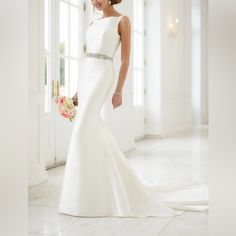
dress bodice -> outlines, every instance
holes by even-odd
[[[120,44],[120,36],[118,33],[118,25],[123,15],[119,16],[113,16],[102,18],[96,20],[90,25],[86,31],[85,35],[87,52],[91,53],[95,53],[104,54],[108,56],[113,58]]]

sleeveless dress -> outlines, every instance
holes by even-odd
[[[186,195],[173,191],[167,192],[144,185],[133,170],[125,156],[120,149],[117,142],[112,134],[110,129],[102,118],[101,114],[101,110],[110,91],[116,81],[114,74],[113,62],[109,59],[85,57],[83,64],[83,72],[78,81],[78,114],[75,120],[68,150],[66,163],[59,204],[59,213],[76,216],[99,217],[105,216],[130,217],[142,217],[151,216],[168,217],[182,214],[184,209],[194,209],[193,205],[202,205],[206,204],[206,199],[201,199],[204,194],[202,190]],[[101,54],[113,58],[120,44],[120,36],[118,33],[118,25],[123,15],[103,18],[96,20],[90,25],[86,31],[86,46],[89,53]],[[195,193],[200,197],[191,198]]]

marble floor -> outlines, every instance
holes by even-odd
[[[64,166],[59,166],[48,171],[49,177],[48,181],[29,189],[29,236],[49,235],[54,236],[152,236],[208,236],[208,212],[196,212],[186,211],[180,216],[165,218],[152,217],[140,218],[114,218],[116,217],[82,218],[74,217],[57,213],[57,209],[59,198],[59,194],[64,170]],[[193,183],[199,184],[207,182],[208,154],[208,130],[207,126],[197,126],[190,130],[185,131],[164,139],[144,139],[136,142],[136,148],[125,153],[128,159],[137,172],[140,178],[149,185],[160,185],[167,186],[177,182],[186,185]]]

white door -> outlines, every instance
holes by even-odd
[[[46,167],[48,168],[62,164],[66,162],[66,156],[70,139],[73,123],[59,115],[56,109],[55,100],[58,96],[67,96],[72,97],[75,93],[77,89],[77,82],[79,77],[81,60],[84,55],[84,16],[85,6],[82,0],[44,0],[44,23],[45,67],[45,115],[46,129],[45,138],[47,139],[46,154]]]

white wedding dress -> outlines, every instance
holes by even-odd
[[[73,130],[69,146],[59,204],[59,213],[77,216],[97,217],[106,216],[129,217],[143,217],[150,216],[167,217],[182,214],[184,210],[193,210],[200,211],[207,210],[207,188],[205,185],[184,189],[166,189],[147,186],[139,179],[123,153],[119,147],[109,128],[101,117],[101,110],[112,87],[117,80],[114,74],[112,58],[113,58],[120,44],[120,37],[117,31],[118,25],[122,16],[113,16],[95,20],[88,28],[86,32],[86,39],[87,51],[90,53],[103,54],[110,58],[85,57],[83,64],[83,72],[78,81],[78,114],[74,122]]]

